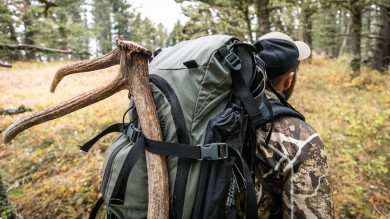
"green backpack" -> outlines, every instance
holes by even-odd
[[[254,189],[255,129],[264,123],[264,117],[273,113],[264,94],[266,80],[264,64],[256,55],[256,48],[250,44],[242,43],[234,37],[223,35],[215,35],[182,42],[156,53],[149,66],[151,89],[155,101],[164,142],[153,141],[144,137],[138,122],[136,109],[130,99],[130,122],[114,124],[82,146],[82,150],[87,151],[97,141],[106,134],[113,132],[121,133],[108,149],[104,160],[102,190],[102,196],[93,209],[90,218],[94,218],[103,202],[107,205],[107,218],[146,218],[148,205],[148,185],[144,151],[166,155],[169,173],[170,195],[170,218],[257,218],[256,194]]]

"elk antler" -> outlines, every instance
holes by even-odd
[[[116,42],[117,48],[111,52],[101,57],[66,66],[58,70],[52,82],[51,90],[53,93],[56,87],[63,77],[70,74],[102,69],[120,63],[120,69],[118,75],[111,83],[106,86],[95,89],[57,105],[38,112],[16,121],[5,130],[3,138],[4,142],[8,143],[18,134],[26,129],[44,122],[58,118],[104,99],[124,89],[128,89],[133,96],[143,133],[146,137],[155,140],[162,141],[162,135],[153,98],[150,89],[148,74],[148,59],[151,55],[150,51],[131,41],[117,40]],[[168,192],[168,177],[165,157],[147,152],[145,152],[148,175],[149,195],[148,218],[168,218],[169,199]]]
[[[114,49],[114,50],[107,54],[101,57],[99,57],[89,60],[83,61],[70,65],[61,68],[57,71],[55,76],[53,79],[50,90],[53,93],[55,90],[60,81],[66,76],[74,73],[78,73],[92,71],[107,68],[120,63],[120,50],[118,49]]]

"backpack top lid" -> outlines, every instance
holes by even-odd
[[[210,36],[206,36],[191,40],[183,41],[171,47],[164,49],[154,58],[150,64],[150,67],[157,69],[173,69],[188,68],[182,63],[184,63],[190,60],[195,60],[198,66],[204,66],[208,64],[210,58],[210,54],[215,51],[222,46],[226,45],[229,41],[238,41],[238,39],[232,36],[224,35],[212,35]]]

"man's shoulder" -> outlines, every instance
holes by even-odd
[[[272,131],[275,133],[280,133],[295,139],[299,139],[303,140],[314,134],[317,134],[317,131],[309,124],[303,120],[299,118],[291,116],[283,116],[279,118],[278,118],[273,121],[273,126]]]
[[[279,166],[281,172],[283,169],[299,165],[313,155],[324,150],[324,145],[318,133],[306,122],[298,118],[286,116],[277,119],[272,123],[266,124],[268,125],[257,130],[258,153],[262,156],[266,157],[270,166],[275,166],[281,159],[285,160]],[[269,140],[269,144],[265,144],[265,140],[269,135]],[[272,129],[270,128],[272,124]]]
[[[292,125],[300,127],[303,129],[307,130],[311,132],[317,132],[311,125],[304,120],[300,118],[291,116],[282,116],[274,121],[275,124],[279,124],[283,126],[283,125],[287,126],[287,125],[291,126]]]
[[[270,135],[270,143],[277,148],[283,150],[284,145],[290,144],[291,145],[295,145],[294,149],[298,149],[300,144],[311,142],[315,144],[316,147],[323,147],[321,138],[315,129],[309,124],[304,119],[303,115],[293,109],[286,106],[283,108],[283,105],[273,92],[266,90],[266,94],[269,99],[276,102],[275,106],[279,106],[273,119],[265,125],[261,127],[257,130],[257,136],[261,143],[261,139],[267,139],[268,135]],[[295,150],[291,150],[291,154],[295,154]],[[288,112],[283,109],[285,108],[290,110]],[[291,113],[291,111],[295,112],[297,113]]]

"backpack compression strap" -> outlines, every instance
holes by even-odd
[[[168,155],[182,157],[199,160],[207,159],[208,160],[218,160],[227,158],[228,154],[228,147],[226,143],[214,143],[203,145],[192,146],[187,144],[174,143],[170,142],[156,141],[149,139],[142,135],[141,137],[144,139],[145,145],[145,149],[150,152],[158,154]]]
[[[84,149],[92,147],[94,142],[95,142],[105,135],[106,135],[112,132],[119,132],[124,133],[128,137],[129,141],[135,142],[133,147],[127,155],[121,168],[116,182],[110,199],[105,201],[111,204],[124,205],[124,197],[125,193],[122,191],[126,191],[127,183],[130,173],[138,160],[145,151],[145,139],[139,130],[132,125],[120,123],[111,126],[106,129],[84,145]],[[96,218],[97,213],[104,201],[103,197],[100,197],[93,208],[89,217],[89,219],[93,219]],[[128,128],[130,128],[128,133]]]
[[[108,127],[100,133],[80,147],[81,150],[85,152],[88,152],[91,147],[100,139],[106,135],[115,132],[126,133],[127,127],[128,129],[128,123],[127,125],[122,123],[116,123],[118,124],[114,124]]]
[[[261,101],[260,103],[255,100],[248,86],[245,82],[243,77],[241,74],[241,62],[240,58],[234,52],[230,52],[226,46],[218,48],[218,51],[226,61],[231,70],[231,76],[234,87],[240,98],[244,106],[249,118],[252,128],[258,127],[259,122],[263,120],[263,114],[264,107],[261,107]],[[253,180],[249,169],[242,157],[240,155],[242,165],[242,169],[247,177],[246,178],[246,185],[245,206],[246,218],[257,218],[257,210],[255,190]],[[271,115],[273,111],[270,111],[270,106],[264,102],[265,106]],[[258,99],[263,102],[263,97]],[[247,48],[251,50],[255,48]],[[262,108],[263,110],[259,110]]]
[[[253,97],[240,72],[241,68],[241,61],[239,57],[234,53],[229,51],[227,47],[223,46],[218,49],[218,51],[224,58],[227,61],[228,65],[231,69],[231,75],[233,84],[237,91],[252,122],[255,124],[257,120],[261,118],[261,113],[259,110],[260,106],[256,102]]]
[[[145,149],[153,153],[183,157],[201,160],[205,159],[212,160],[218,160],[227,158],[228,153],[236,157],[237,157],[238,170],[242,173],[245,180],[246,196],[245,205],[245,209],[247,213],[247,218],[257,218],[256,194],[254,188],[254,183],[251,177],[249,169],[245,162],[239,153],[234,149],[228,146],[224,143],[213,143],[205,145],[191,146],[190,145],[167,142],[156,141],[148,139],[142,135],[141,137],[145,144]]]

